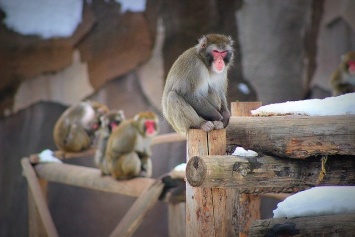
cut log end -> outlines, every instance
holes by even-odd
[[[204,161],[200,157],[196,156],[195,156],[191,158],[190,159],[187,164],[186,169],[186,177],[188,181],[191,186],[196,187],[201,186],[204,181],[205,177],[206,177],[207,167]]]

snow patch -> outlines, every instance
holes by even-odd
[[[145,12],[146,0],[133,0],[135,1],[129,0],[114,0],[118,3],[121,4],[121,10],[123,13],[127,11],[136,12]]]
[[[56,37],[69,37],[72,35],[82,19],[83,1],[81,0],[62,0],[58,1],[54,0],[30,0],[32,1],[24,0],[0,0],[0,8],[5,12],[6,16],[3,22],[8,28],[24,35],[38,35],[45,39]]]
[[[283,103],[279,103],[267,105],[261,107],[255,110],[252,110],[251,113],[254,116],[263,116],[286,115],[291,114],[298,115],[317,116],[321,116],[342,115],[355,114],[355,93],[350,93],[334,97],[330,97],[323,99],[313,99],[297,101],[290,101]]]
[[[242,147],[237,147],[233,153],[231,154],[237,156],[250,157],[254,157],[258,156],[258,153],[252,150],[246,150]]]
[[[355,213],[355,186],[325,186],[323,187],[316,187],[300,192],[288,197],[282,202],[278,203],[277,208],[273,212],[275,218],[285,217],[290,218],[306,216],[310,216],[331,215],[338,214]]]
[[[53,155],[54,152],[53,151],[49,149],[47,149],[43,150],[40,154],[39,152],[39,163],[62,163],[62,161],[57,158]]]

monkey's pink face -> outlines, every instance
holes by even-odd
[[[145,128],[146,136],[150,136],[149,137],[153,136],[157,134],[157,126],[155,121],[153,120],[146,120],[144,124]]]
[[[348,61],[348,70],[351,75],[355,75],[355,60],[351,60],[353,61]]]
[[[214,72],[219,73],[223,72],[224,68],[225,68],[225,64],[224,59],[226,57],[227,53],[227,51],[223,51],[213,50],[212,53],[213,59],[212,68]]]

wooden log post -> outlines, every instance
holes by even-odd
[[[29,221],[29,236],[47,236],[54,237],[58,236],[58,234],[51,216],[43,193],[41,189],[41,185],[38,180],[35,172],[28,158],[22,158],[21,163],[24,174],[27,180],[29,188]],[[42,187],[46,187],[46,183],[42,183]]]
[[[355,155],[355,115],[319,116],[290,116],[252,117],[231,117],[230,122],[227,128],[227,145],[237,144],[247,149],[252,149],[261,151],[265,154],[288,158],[304,159],[311,156],[320,155]]]
[[[237,223],[236,227],[238,231],[240,237],[244,237],[248,236],[249,228],[252,222],[252,221],[260,219],[261,216],[260,211],[260,206],[261,200],[259,195],[251,195],[242,193],[238,195],[239,201],[238,199],[237,211]],[[231,113],[232,117],[247,117],[251,116],[251,111],[258,108],[263,104],[260,102],[231,102]]]
[[[219,236],[223,237],[228,236],[235,236],[232,220],[232,214],[234,207],[234,190],[230,189],[208,188],[194,188],[186,182],[186,237],[207,236]],[[224,155],[226,152],[225,133],[225,129],[221,130],[214,130],[208,133],[201,130],[193,129],[188,130],[187,149],[187,160],[196,155]]]
[[[304,160],[284,159],[270,156],[250,157],[246,158],[237,156],[195,156],[189,159],[186,169],[186,178],[190,185],[197,187],[202,187],[237,188],[243,193],[257,194],[266,193],[276,193],[280,192],[287,193],[293,193],[311,187],[321,185],[355,185],[355,160],[352,156],[342,157],[328,157],[326,163],[322,165],[322,158],[316,158]],[[320,176],[325,166],[326,175],[320,180]]]
[[[287,218],[274,218],[262,220],[255,221],[252,225],[249,233],[249,237],[279,236],[335,236],[350,237],[354,236],[355,230],[355,214],[340,214],[342,215],[337,215],[315,216],[311,217]]]

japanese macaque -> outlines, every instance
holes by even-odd
[[[168,74],[162,97],[162,107],[164,116],[176,131],[184,136],[189,128],[202,129],[207,132],[216,129],[223,129],[228,125],[230,116],[226,98],[227,84],[228,84],[227,73],[233,59],[233,40],[229,37],[212,33],[201,38],[196,46],[189,49],[179,56],[173,65]]]
[[[90,148],[95,140],[95,133],[100,125],[100,116],[109,112],[109,109],[104,105],[94,101],[84,101],[76,105],[70,106],[59,118],[56,123],[54,127],[53,134],[54,141],[57,147],[61,150],[67,152],[77,152],[86,150]]]
[[[355,92],[355,51],[352,51],[347,53],[341,57],[341,62],[339,66],[333,74],[332,74],[330,82],[333,90],[333,96],[336,96],[348,93]]]
[[[151,150],[152,138],[158,133],[159,121],[157,115],[152,112],[149,111],[145,112],[138,113],[133,119],[123,121],[112,133],[108,140],[105,157],[107,160],[107,165],[108,171],[115,179],[127,179],[137,177],[151,177],[152,173]]]
[[[109,137],[114,129],[124,120],[125,120],[125,116],[123,111],[121,110],[112,110],[107,114],[105,114],[100,117],[100,127],[98,133],[98,141],[95,153],[94,160],[96,165],[100,168],[102,175],[107,175],[109,174],[105,157],[106,148]]]

